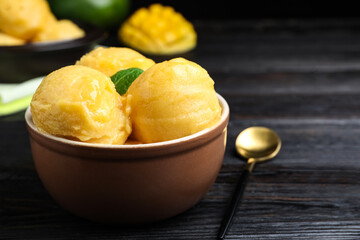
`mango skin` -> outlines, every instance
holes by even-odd
[[[131,97],[131,110],[130,118],[132,121],[132,138],[143,143],[149,143],[165,141],[184,137],[198,132],[204,129],[212,127],[220,120],[222,111],[214,87],[214,82],[205,69],[193,62],[180,58],[176,58],[171,60],[156,64],[140,75],[132,84],[125,95]]]
[[[45,25],[49,19],[53,18],[53,14],[51,12],[48,4],[46,0],[0,0],[0,31],[12,36],[26,40],[31,40]]]
[[[109,78],[102,73],[93,69],[82,66],[66,66],[49,74],[42,82],[36,91],[31,102],[31,111],[34,123],[40,131],[65,138],[84,142],[108,144],[124,144],[131,132],[131,127],[129,118],[130,110],[127,98],[122,97],[116,92],[115,87]]]
[[[124,69],[136,67],[145,70],[155,64],[154,61],[144,56],[136,51],[129,48],[115,47],[109,47],[107,48],[99,47],[83,56],[80,60],[76,62],[76,65],[80,65],[90,67],[99,71],[110,77],[119,71]]]
[[[55,15],[61,18],[67,18],[76,20],[96,26],[109,30],[116,28],[128,13],[130,6],[130,0],[48,0],[49,4]]]

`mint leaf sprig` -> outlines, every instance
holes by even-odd
[[[144,72],[142,69],[138,68],[128,68],[130,69],[121,70],[119,71],[111,77],[111,79],[115,86],[116,90],[120,95],[124,95],[127,91],[130,86],[135,79]]]

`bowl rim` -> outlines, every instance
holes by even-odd
[[[218,123],[211,127],[200,131],[191,135],[176,139],[166,141],[151,143],[128,144],[122,145],[101,144],[97,143],[89,143],[71,140],[64,138],[52,135],[44,132],[40,132],[34,124],[31,116],[30,105],[27,109],[25,113],[25,121],[30,133],[30,131],[43,138],[51,141],[78,148],[97,149],[120,150],[120,149],[127,150],[135,151],[139,149],[145,149],[152,150],[155,148],[161,148],[174,147],[178,146],[182,143],[187,142],[194,142],[198,141],[199,143],[204,140],[204,135],[206,135],[213,132],[220,127],[224,125],[224,127],[219,134],[220,134],[226,129],[229,118],[230,111],[229,106],[225,99],[221,95],[217,93],[217,97],[222,108],[221,118]]]
[[[107,35],[106,31],[98,27],[87,24],[81,23],[76,21],[75,23],[81,28],[85,31],[85,36],[80,38],[65,40],[54,41],[31,43],[26,43],[22,45],[8,46],[0,46],[0,53],[3,52],[15,53],[16,52],[22,53],[31,52],[42,52],[62,50],[70,49],[84,46],[85,44],[96,43],[102,41]]]

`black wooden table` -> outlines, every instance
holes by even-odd
[[[194,21],[199,39],[197,49],[183,56],[205,67],[216,82],[215,88],[229,103],[231,110],[227,148],[222,169],[215,183],[204,199],[183,214],[156,224],[130,227],[101,225],[75,217],[58,206],[47,193],[35,172],[22,113],[0,118],[0,239],[215,239],[225,209],[244,163],[235,155],[234,142],[237,134],[244,128],[255,125],[267,126],[277,131],[283,141],[283,148],[275,160],[257,166],[249,182],[243,201],[227,239],[360,239],[360,20],[350,20],[268,20],[246,21]]]

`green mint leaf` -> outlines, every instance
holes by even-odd
[[[115,86],[117,92],[121,95],[125,94],[132,83],[138,76],[144,72],[142,69],[138,68],[128,68],[130,69],[121,70],[112,76],[111,75],[111,79]]]

